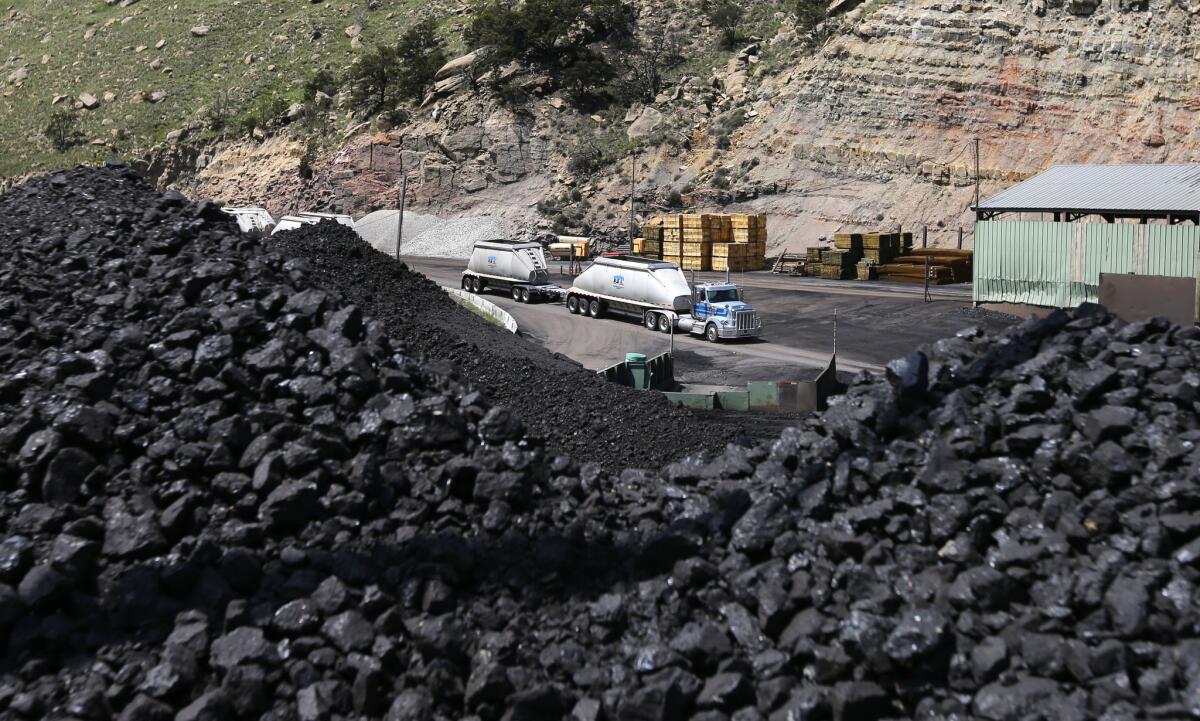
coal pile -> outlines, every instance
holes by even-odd
[[[402,340],[410,350],[454,363],[492,402],[507,407],[524,421],[530,434],[545,441],[549,447],[581,460],[596,462],[614,472],[626,467],[654,468],[697,451],[718,451],[743,432],[744,423],[709,424],[699,419],[692,412],[669,404],[660,394],[641,392],[611,384],[567,358],[548,354],[544,348],[498,328],[457,305],[438,286],[400,261],[375,251],[348,227],[323,222],[272,236],[270,247],[309,264],[313,279],[327,289],[344,295],[371,316],[380,320],[391,337]]]
[[[669,721],[1186,719],[1200,717],[1200,395],[1200,332],[1157,321],[1124,325],[1095,306],[1030,322],[995,336],[969,330],[890,364],[887,379],[861,378],[835,405],[764,446],[732,446],[710,460],[611,473],[552,454],[529,440],[515,415],[491,405],[447,364],[426,361],[340,294],[316,285],[311,267],[245,238],[211,205],[153,193],[121,167],[36,179],[0,199],[0,513],[0,719],[385,719],[389,721]]]

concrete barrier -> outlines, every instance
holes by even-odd
[[[513,316],[490,301],[477,295],[457,288],[443,287],[444,292],[460,302],[471,306],[482,314],[494,319],[509,331],[515,334],[519,333],[519,327]]]

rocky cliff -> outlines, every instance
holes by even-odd
[[[784,17],[775,35],[719,58],[717,67],[678,74],[653,103],[599,116],[576,112],[558,95],[542,92],[545,79],[527,78],[530,101],[516,108],[461,86],[431,100],[400,127],[352,132],[323,156],[313,181],[301,181],[295,172],[303,148],[283,140],[219,147],[185,186],[230,202],[260,202],[280,212],[308,203],[359,212],[395,205],[402,177],[408,176],[411,207],[454,215],[489,213],[532,224],[608,228],[627,224],[631,167],[638,178],[638,216],[669,207],[673,190],[690,208],[743,207],[769,213],[774,247],[803,247],[839,227],[929,226],[931,242],[955,243],[959,225],[968,228],[974,189],[974,139],[978,138],[984,196],[1057,162],[1184,162],[1198,159],[1200,46],[1191,31],[1200,9],[1181,0],[1140,2],[919,0],[888,4],[872,0],[831,20],[829,38],[810,52]],[[616,154],[598,169],[582,169],[573,158],[613,144],[627,144],[628,155]],[[688,8],[680,2],[656,10],[672,23]]]

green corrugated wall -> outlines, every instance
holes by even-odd
[[[976,222],[974,269],[974,301],[979,302],[1000,302],[1071,308],[1081,303],[1098,301],[1100,273],[1130,273],[1197,278],[1197,254],[1200,250],[1200,227],[1189,225],[1151,225],[1001,221]]]

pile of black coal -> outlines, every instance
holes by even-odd
[[[835,405],[765,446],[731,446],[713,459],[614,473],[552,455],[523,437],[521,422],[470,389],[448,365],[422,361],[337,293],[317,286],[308,267],[240,236],[212,205],[156,195],[119,166],[36,179],[0,199],[0,528],[0,717],[7,719],[275,719],[725,721],[924,719],[1180,719],[1200,717],[1200,370],[1200,331],[1153,322],[1124,324],[1095,307],[1025,323],[999,336],[967,331],[890,365],[887,380],[860,379]]]
[[[626,467],[656,468],[673,459],[698,451],[719,452],[728,440],[743,434],[741,426],[703,422],[688,410],[669,404],[661,394],[640,392],[610,383],[566,358],[547,353],[543,347],[486,322],[457,305],[438,286],[402,262],[378,252],[345,225],[327,222],[280,233],[270,238],[269,247],[310,264],[313,279],[327,289],[340,293],[382,323],[388,334],[416,352],[455,363],[467,379],[494,403],[507,407],[524,421],[527,430],[554,450],[581,460],[596,462],[614,472]]]

